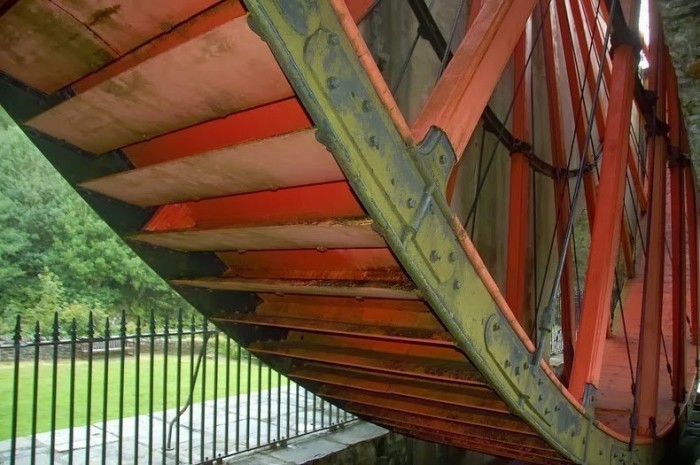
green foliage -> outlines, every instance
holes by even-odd
[[[25,322],[31,324],[36,317],[47,330],[54,314],[58,310],[64,333],[69,329],[71,318],[76,317],[79,330],[86,328],[88,311],[92,310],[99,322],[103,316],[117,316],[123,308],[130,319],[137,315],[144,317],[153,309],[157,318],[187,305],[169,286],[138,258],[124,243],[90,208],[53,168],[5,113],[0,110],[0,334],[7,334],[13,329],[16,315],[21,314]]]

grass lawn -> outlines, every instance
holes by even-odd
[[[137,360],[132,355],[124,360],[124,380],[123,417],[135,416],[137,397],[139,414],[147,414],[152,401],[155,411],[162,411],[164,402],[167,408],[177,407],[177,357],[156,354],[153,359],[153,377],[149,376],[151,360],[147,354],[142,354],[137,378]],[[236,359],[231,360],[229,377],[230,391],[226,392],[226,359],[220,355],[218,365],[218,384],[215,392],[214,386],[216,361],[211,358],[202,363],[199,376],[195,385],[194,402],[202,401],[202,381],[206,379],[204,398],[211,399],[236,395],[237,377]],[[28,435],[32,433],[33,370],[33,361],[20,362],[17,437]],[[53,367],[52,363],[41,361],[39,366],[37,404],[37,433],[51,430]],[[0,441],[11,437],[14,363],[0,363]],[[56,397],[56,429],[69,427],[71,365],[67,359],[58,362]],[[88,361],[76,359],[75,371],[74,426],[87,425],[88,373]],[[119,418],[121,364],[118,355],[110,356],[107,374],[107,399],[106,414],[108,419]],[[93,359],[92,376],[92,402],[90,423],[101,422],[103,413],[103,397],[105,378],[104,357],[100,356]],[[258,365],[254,361],[251,365],[251,392],[278,386],[278,375],[272,371],[271,384],[268,384],[268,367],[262,367],[262,382],[258,382]],[[180,405],[184,405],[189,395],[191,365],[189,355],[183,354],[181,363],[180,386]],[[248,392],[248,365],[244,358],[241,363],[240,393]],[[153,383],[153,396],[151,400],[149,383]],[[203,377],[202,367],[206,368],[206,378]]]

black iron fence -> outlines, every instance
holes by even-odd
[[[187,317],[180,311],[175,318],[156,321],[153,315],[144,323],[139,318],[129,322],[123,313],[116,323],[108,318],[98,326],[91,314],[85,326],[85,334],[80,334],[80,324],[73,319],[65,329],[60,327],[58,314],[54,318],[47,333],[38,322],[24,330],[19,317],[12,337],[0,342],[0,463],[18,464],[72,464],[76,463],[131,464],[189,464],[210,463],[258,447],[285,447],[288,439],[340,425],[355,419],[350,415],[334,407],[267,367],[204,319]]]

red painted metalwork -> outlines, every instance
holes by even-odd
[[[256,224],[281,224],[297,222],[308,222],[329,218],[364,218],[365,213],[347,182],[332,183],[231,196],[163,206],[145,228],[149,231],[177,230],[190,227],[193,223],[197,228],[206,229]],[[185,209],[188,213],[189,220],[181,225],[170,220],[166,223],[161,222],[161,217],[167,216],[169,211]]]
[[[593,159],[590,144],[586,144],[586,126],[585,115],[581,104],[582,100],[579,81],[576,69],[573,40],[571,34],[566,11],[566,5],[564,0],[554,0],[556,9],[565,64],[571,107],[574,112],[575,130],[581,163],[592,163]],[[583,181],[589,225],[593,229],[596,208],[596,186],[595,171],[590,171],[584,175]],[[585,146],[589,146],[587,150],[583,152]]]
[[[610,105],[608,109],[606,138],[603,156],[601,180],[599,188],[599,197],[606,200],[607,207],[596,214],[591,237],[591,249],[586,279],[579,334],[577,341],[569,389],[573,396],[582,400],[586,385],[598,386],[603,356],[603,345],[610,315],[609,310],[613,286],[613,277],[619,245],[626,170],[626,158],[629,142],[629,132],[637,56],[633,48],[627,44],[617,47],[613,60],[613,76]]]
[[[71,87],[75,93],[83,93],[95,86],[120,74],[155,56],[163,53],[187,42],[193,38],[229,22],[233,19],[245,15],[245,7],[237,0],[220,3],[205,13],[197,16],[168,33],[157,38],[104,68],[74,83]]]
[[[122,150],[136,167],[143,167],[226,147],[254,140],[267,138],[272,136],[312,127],[312,123],[297,98],[291,98],[232,114],[222,119],[217,119],[166,134],[148,141],[127,146]]]
[[[250,28],[242,3],[183,0],[181,7],[189,11],[155,37],[140,38],[134,50],[124,45],[93,62],[75,63],[70,44],[51,58],[35,33],[9,40],[11,52],[30,50],[36,62],[15,76],[29,83],[72,83],[75,96],[28,121],[28,126],[96,154],[120,148],[135,168],[83,181],[79,186],[134,205],[157,208],[146,228],[129,233],[127,238],[183,252],[204,252],[219,265],[186,277],[176,270],[173,285],[257,294],[257,305],[245,312],[218,308],[210,318],[223,328],[255,328],[251,350],[292,369],[288,374],[352,412],[412,435],[539,463],[566,463],[554,437],[518,418],[532,413],[508,400],[509,387],[486,369],[448,320],[441,320],[424,299],[436,290],[404,273],[405,250],[395,248],[381,215],[370,218],[353,191],[363,180],[348,181],[333,157],[315,137],[312,118],[288,82],[289,63],[277,62],[280,53],[263,29]],[[538,234],[553,234],[552,256],[563,261],[560,285],[564,365],[560,370],[545,358],[513,367],[511,357],[496,370],[512,370],[514,386],[541,368],[547,381],[563,392],[568,411],[584,413],[581,403],[587,383],[600,389],[591,407],[597,427],[618,440],[648,444],[674,427],[673,400],[686,401],[685,338],[685,308],[689,308],[692,339],[698,339],[698,246],[694,180],[689,168],[673,167],[670,198],[666,196],[665,162],[668,148],[661,132],[649,144],[650,175],[648,200],[629,139],[635,54],[625,43],[615,48],[613,72],[603,39],[610,17],[604,1],[597,19],[593,0],[539,0],[542,29],[530,36],[526,27],[537,0],[471,1],[466,35],[413,128],[409,128],[356,25],[372,8],[376,0],[328,0],[340,23],[334,23],[346,52],[354,51],[378,98],[370,110],[391,121],[406,144],[415,145],[433,124],[444,130],[460,158],[499,80],[515,82],[511,132],[516,139],[533,142],[533,152],[511,154],[508,211],[492,211],[507,217],[508,229],[490,226],[499,255],[497,267],[480,255],[479,232],[472,243],[457,216],[451,217],[454,239],[475,270],[469,285],[481,285],[522,347],[522,360],[530,360],[536,346],[531,337],[533,282],[552,280],[534,278],[533,259],[542,258],[528,213],[545,211],[557,215],[537,222]],[[595,168],[587,170],[583,181],[592,236],[580,326],[575,312],[574,259],[566,225],[580,213],[580,202],[570,203],[572,173],[580,163],[592,163],[598,141],[586,142],[587,119],[592,117],[604,147],[601,184],[597,193]],[[658,69],[672,82],[671,66],[652,56],[650,85],[669,100],[672,155],[686,151],[674,85],[655,78]],[[626,327],[608,332],[613,274],[621,250],[629,279],[621,280]],[[631,226],[622,215],[625,202],[649,211],[646,254],[632,248]],[[531,186],[530,164],[551,154],[553,197],[541,199],[544,177]],[[673,390],[662,366],[661,337],[665,330],[667,341],[673,331]],[[639,438],[628,428],[633,403],[640,417]],[[600,67],[611,98],[594,91]],[[19,70],[18,61],[0,51],[0,65]],[[57,15],[67,31],[78,31],[76,20]],[[578,147],[579,157],[570,167],[567,157],[571,142]],[[528,76],[541,76],[543,65],[546,88],[528,83]],[[658,127],[667,118],[662,97],[657,106]],[[57,66],[58,79],[45,73],[59,57],[67,61]],[[529,101],[546,93],[546,112]],[[133,17],[134,26],[154,26],[152,19]],[[635,259],[645,267],[644,276],[633,278]],[[671,238],[673,260],[664,257],[666,237]],[[635,191],[624,197],[627,169]],[[505,184],[492,186],[497,206]],[[500,117],[503,102],[497,97],[490,103]],[[72,2],[77,19],[90,13]],[[660,46],[660,29],[654,16],[655,45]],[[18,18],[0,9],[0,32],[3,19]],[[537,187],[538,204],[530,204],[530,193]],[[634,399],[628,392],[633,377],[637,381]],[[442,257],[436,252],[425,259],[436,264]],[[549,422],[557,413],[538,411]],[[502,256],[507,236],[506,271]],[[117,15],[121,27],[131,20]],[[484,323],[475,323],[479,338]],[[622,0],[627,11],[634,3]],[[504,355],[499,346],[492,356]]]
[[[669,145],[670,189],[672,232],[671,244],[672,254],[672,301],[671,306],[673,326],[672,353],[673,383],[673,399],[678,402],[685,398],[686,330],[686,309],[687,305],[686,286],[686,255],[685,208],[685,180],[684,167],[686,160],[681,151],[681,119],[677,85],[675,74],[667,72],[670,66],[661,68],[661,73],[667,74],[667,103],[669,131]]]
[[[690,330],[691,340],[693,344],[698,345],[698,324],[699,320],[698,283],[699,276],[698,271],[698,234],[696,193],[694,187],[693,171],[689,167],[685,167],[685,183],[688,241],[689,280],[690,296]]]
[[[509,202],[509,215],[507,261],[507,271],[505,297],[515,316],[528,333],[532,323],[533,314],[528,309],[528,301],[526,293],[529,286],[527,260],[529,236],[529,215],[530,179],[529,160],[524,153],[514,152],[511,156]],[[512,131],[514,137],[523,141],[529,141],[530,124],[529,111],[530,107],[529,84],[530,79],[527,75],[526,61],[527,33],[523,33],[515,48],[513,55],[514,86],[516,90],[514,99]]]
[[[659,377],[659,362],[661,354],[661,338],[664,277],[666,202],[666,163],[667,145],[665,136],[660,132],[648,142],[647,157],[650,161],[649,188],[650,192],[646,266],[645,274],[644,298],[640,336],[637,376],[637,399],[639,414],[639,434],[653,437],[656,433]],[[662,96],[666,95],[665,76],[657,70],[662,69],[664,58],[660,53],[660,32],[656,15],[650,14],[650,30],[651,38],[650,49],[652,53],[649,58],[651,72],[649,76],[649,86]],[[665,98],[660,98],[657,103],[656,118],[665,118]]]
[[[444,130],[452,144],[458,159],[461,157],[500,76],[520,37],[537,0],[498,0],[484,3],[456,53],[430,96],[412,129],[414,136],[417,140],[423,139],[431,126],[436,126]]]
[[[547,86],[547,102],[552,160],[555,166],[562,168],[567,166],[565,142],[561,120],[561,110],[558,89],[557,72],[555,60],[551,7],[547,0],[540,0],[540,8],[547,13],[543,16],[543,42],[545,62],[545,74]],[[565,250],[565,261],[560,283],[561,295],[561,321],[563,345],[564,364],[563,379],[568,380],[570,375],[574,351],[574,344],[576,336],[576,322],[574,312],[575,307],[573,285],[573,256],[571,247],[567,246]],[[560,253],[564,248],[566,229],[570,215],[570,199],[569,182],[558,177],[555,181],[555,200],[558,246]]]
[[[671,306],[673,325],[672,352],[673,394],[674,401],[679,402],[685,398],[685,356],[686,334],[686,251],[684,220],[684,177],[683,168],[679,165],[680,159],[670,159],[670,187],[672,227],[673,235],[671,239],[672,257],[672,306]],[[670,110],[673,105],[668,105]]]

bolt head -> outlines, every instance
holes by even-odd
[[[328,44],[334,46],[338,45],[339,43],[339,37],[336,35],[338,34],[331,33],[328,37]]]
[[[336,89],[340,86],[340,82],[338,78],[333,76],[332,76],[327,79],[327,84],[330,89]]]

